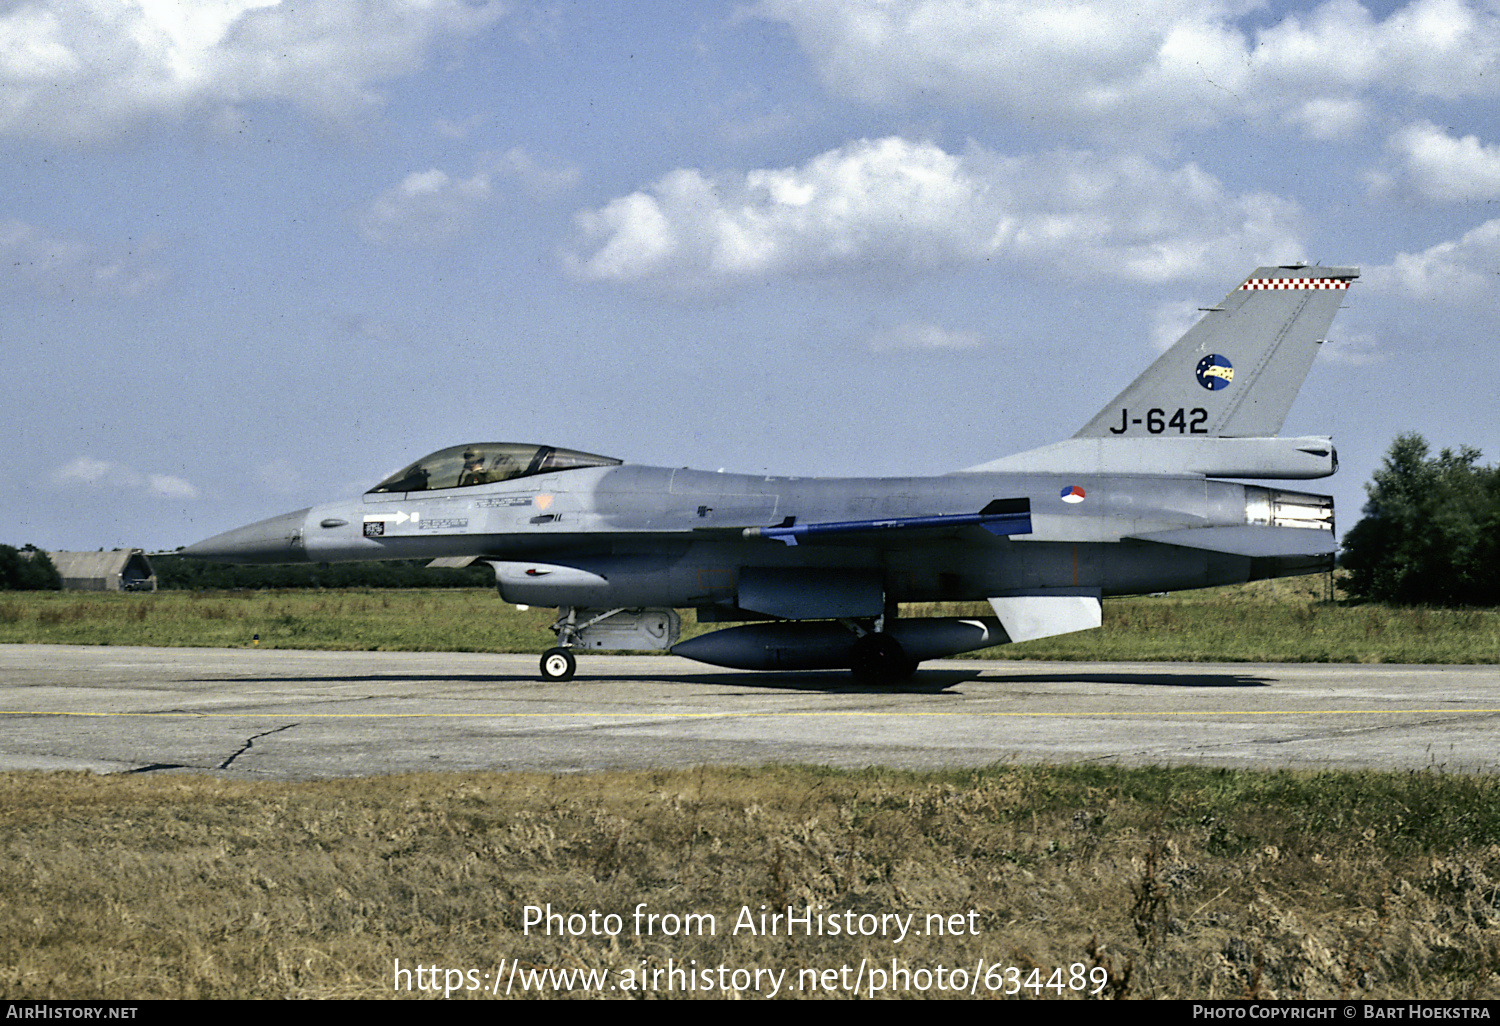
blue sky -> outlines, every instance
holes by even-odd
[[[0,541],[55,549],[170,548],[285,510],[355,494],[427,451],[472,440],[545,442],[651,464],[790,474],[901,475],[951,471],[1072,435],[1188,323],[1259,264],[1308,260],[1364,268],[1283,432],[1335,435],[1344,469],[1309,489],[1334,493],[1344,529],[1356,522],[1368,479],[1398,431],[1420,431],[1435,448],[1469,444],[1500,460],[1500,403],[1490,373],[1500,302],[1500,6],[1492,2],[1331,3],[774,0],[750,4],[471,3],[458,0],[0,0],[0,335],[9,358]]]

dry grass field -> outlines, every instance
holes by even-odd
[[[995,995],[1025,998],[1500,998],[1500,781],[1436,773],[1372,774],[1004,766],[958,774],[851,773],[792,767],[576,775],[437,775],[288,784],[247,784],[186,775],[0,774],[0,990],[7,998],[570,997],[920,997]],[[794,924],[764,935],[757,917],[791,908]],[[876,936],[830,936],[833,920]],[[810,936],[795,920],[811,911],[823,934]]]
[[[1500,999],[1500,780],[1441,773],[1255,773],[1224,770],[1001,766],[960,774],[850,773],[803,766],[585,775],[471,774],[256,784],[185,775],[0,774],[0,993],[7,998],[668,997],[1365,998]],[[551,610],[515,610],[486,590],[7,595],[0,598],[0,642],[526,652],[546,647]],[[1330,603],[1325,580],[1309,578],[1185,595],[1109,600],[1102,630],[989,650],[988,658],[1427,662],[1500,662],[1500,614],[1490,610],[1401,610]],[[910,614],[970,615],[987,609],[931,608]]]

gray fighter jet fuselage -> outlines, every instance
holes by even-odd
[[[494,568],[501,597],[518,604],[558,607],[558,645],[542,657],[543,677],[571,678],[575,648],[667,648],[691,659],[747,669],[851,669],[872,681],[906,676],[924,659],[1098,626],[1102,596],[1188,589],[1327,570],[1335,552],[1331,498],[1221,478],[1302,479],[1327,476],[1337,467],[1331,439],[1275,437],[1356,269],[1300,266],[1257,270],[1072,439],[963,471],[913,478],[801,478],[731,474],[624,464],[616,459],[538,444],[478,443],[438,451],[404,468],[358,498],[304,509],[221,534],[184,550],[185,555],[241,564],[416,559],[457,566],[483,560]],[[902,618],[902,603],[989,600],[995,617]],[[676,608],[696,608],[700,622],[750,622],[679,643]]]

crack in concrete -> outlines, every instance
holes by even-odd
[[[247,739],[243,746],[232,754],[217,767],[222,770],[229,768],[230,764],[252,747],[255,740],[261,738],[290,729],[301,724],[292,723],[256,734]]]

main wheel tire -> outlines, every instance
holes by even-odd
[[[876,685],[894,683],[910,678],[919,664],[907,657],[900,643],[887,633],[870,633],[856,641],[852,671],[855,678],[859,683]]]
[[[540,673],[544,680],[555,681],[566,681],[572,679],[576,670],[576,659],[568,648],[554,647],[543,653],[540,662]]]

